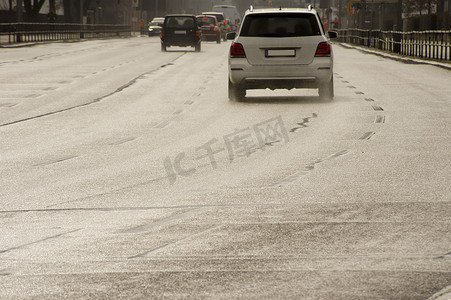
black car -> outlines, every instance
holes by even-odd
[[[183,14],[177,15],[167,15],[164,22],[163,27],[161,34],[161,47],[162,51],[166,51],[167,47],[174,46],[186,47],[189,46],[194,47],[196,52],[199,52],[201,49],[201,31],[197,23],[196,16],[194,15]]]
[[[150,36],[161,35],[161,32],[164,21],[164,18],[154,18],[148,25],[148,34],[150,38]]]

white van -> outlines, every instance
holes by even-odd
[[[232,31],[236,31],[239,27],[241,22],[241,17],[236,7],[237,6],[227,5],[215,5],[212,10],[217,12],[221,12],[223,13],[225,18],[230,20],[230,25],[232,29]]]

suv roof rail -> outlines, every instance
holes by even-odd
[[[311,11],[312,11],[312,5],[308,5],[308,10]]]
[[[252,12],[254,10],[253,5],[250,5],[249,11]]]

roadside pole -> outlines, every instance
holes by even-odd
[[[137,8],[139,4],[139,0],[132,0],[133,12],[133,16],[132,20],[133,26],[133,35],[135,35],[137,20]]]
[[[84,21],[84,14],[83,9],[84,11],[83,5],[83,1],[85,0],[79,0],[80,2],[80,8],[79,6],[80,12],[80,38],[83,39],[84,39],[84,33],[83,31],[85,26]]]
[[[394,52],[397,53],[401,53],[401,43],[402,35],[400,32],[404,31],[403,30],[402,7],[403,0],[398,0],[397,3],[397,18],[396,33],[394,33]]]
[[[17,0],[17,23],[19,23],[17,27],[16,30],[19,31],[16,35],[16,42],[21,42],[21,36],[20,29],[21,25],[20,23],[23,22],[23,10],[22,12],[23,6],[23,1],[21,0]]]
[[[23,21],[23,10],[22,12],[23,6],[23,1],[21,0],[17,0],[17,22],[19,22],[19,23]]]

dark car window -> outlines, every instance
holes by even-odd
[[[216,19],[212,17],[208,17],[204,16],[205,17],[198,17],[197,20],[198,24],[201,26],[205,25],[216,24]]]
[[[151,22],[150,22],[149,26],[162,26],[163,24],[163,22],[157,21],[153,21]]]
[[[250,15],[245,18],[240,35],[241,36],[256,37],[282,37],[307,36],[322,35],[315,15],[311,14],[260,14]]]
[[[168,28],[176,28],[174,29],[181,28],[192,28],[196,27],[196,23],[194,19],[195,18],[183,16],[170,16],[172,17],[167,17],[165,25]]]
[[[216,17],[218,23],[222,23],[224,19],[224,17],[222,13],[203,13],[205,14],[212,15]]]

